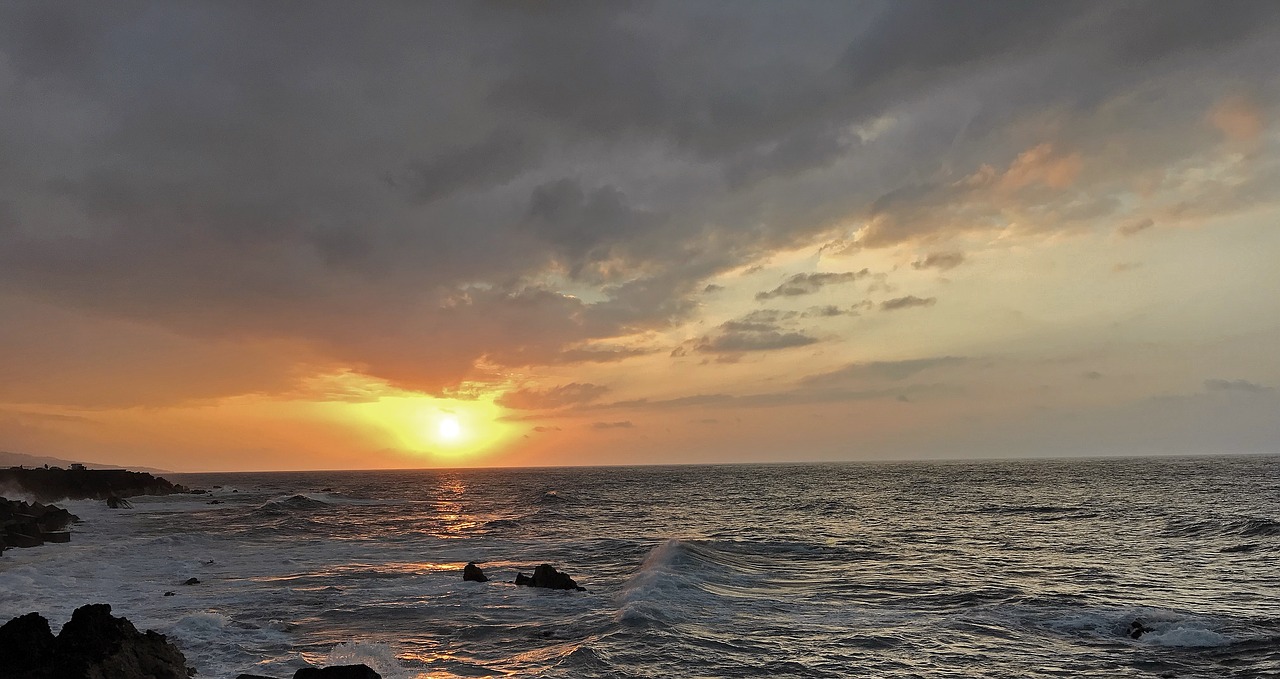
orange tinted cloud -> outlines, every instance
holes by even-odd
[[[1261,136],[1265,127],[1263,113],[1258,105],[1251,99],[1242,95],[1233,95],[1227,97],[1214,106],[1209,113],[1208,121],[1230,140],[1237,142],[1254,142]]]
[[[1056,189],[1064,189],[1074,184],[1081,171],[1083,164],[1081,156],[1078,152],[1064,155],[1056,153],[1054,144],[1045,142],[1025,151],[1014,160],[1000,181],[1000,187],[1007,190],[1017,190],[1035,184],[1039,184]]]

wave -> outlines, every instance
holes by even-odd
[[[297,494],[283,499],[270,501],[258,507],[256,511],[267,512],[283,512],[316,509],[329,506],[329,503],[306,495]]]
[[[1256,517],[1245,517],[1228,520],[1185,519],[1169,521],[1169,533],[1176,536],[1185,537],[1227,536],[1251,538],[1280,536],[1280,521]]]

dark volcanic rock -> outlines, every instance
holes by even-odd
[[[189,585],[188,586],[200,584],[200,579],[193,577],[188,579],[181,584],[185,585]]]
[[[469,562],[463,569],[463,581],[487,582],[488,579],[480,568],[473,562]]]
[[[309,667],[300,669],[295,672],[293,679],[381,679],[381,675],[363,664],[355,665],[333,666],[325,668],[319,668]]]
[[[0,627],[0,654],[7,672],[11,672],[16,677],[22,677],[41,669],[54,652],[55,638],[47,621],[37,613],[33,612],[13,619]]]
[[[107,497],[105,502],[108,508],[115,509],[130,509],[134,506],[128,500],[114,495]]]
[[[80,519],[68,511],[55,505],[44,505],[38,502],[30,503],[0,498],[0,553],[7,547],[21,547],[26,548],[39,546],[47,542],[70,542],[70,535],[64,528]]]
[[[532,578],[522,573],[518,573],[515,581],[516,585],[568,590],[587,591],[584,587],[579,586],[568,574],[560,572],[548,564],[541,564],[535,568]]]
[[[188,668],[181,652],[161,635],[152,631],[141,633],[126,619],[113,617],[108,604],[92,604],[77,609],[57,637],[53,637],[44,618],[35,613],[16,618],[0,628],[0,649],[5,679],[186,679],[195,671]]]
[[[106,470],[10,467],[0,470],[0,487],[7,486],[18,487],[42,501],[53,501],[61,499],[92,499],[105,500],[111,497],[127,497],[141,495],[164,495],[189,491],[185,488],[148,473],[123,470]]]
[[[1134,620],[1129,626],[1127,633],[1130,638],[1138,639],[1145,633],[1153,631],[1151,628],[1146,627],[1141,620]]]

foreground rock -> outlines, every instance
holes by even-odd
[[[474,562],[469,562],[463,569],[463,581],[487,582],[488,578],[478,566]]]
[[[79,518],[65,509],[52,505],[45,505],[39,502],[31,503],[0,498],[0,554],[8,547],[37,547],[47,542],[61,543],[70,542],[70,534],[66,529]]]
[[[309,667],[300,669],[295,672],[292,679],[381,679],[381,675],[364,664],[335,666],[324,668]],[[276,679],[260,675],[241,674],[236,679]]]
[[[112,616],[108,604],[93,604],[78,608],[57,636],[53,636],[47,620],[35,612],[14,619],[0,627],[0,661],[5,679],[186,679],[195,672],[187,667],[184,655],[162,635],[150,630],[142,634],[125,618]]]
[[[0,470],[0,487],[16,487],[44,502],[66,499],[92,499],[103,500],[142,495],[164,495],[189,492],[187,488],[148,473],[123,470],[95,470],[79,468],[75,469],[10,467]]]
[[[560,572],[548,564],[543,564],[536,567],[531,577],[519,572],[515,581],[516,585],[566,590],[587,591],[584,587],[579,586],[568,574]]]

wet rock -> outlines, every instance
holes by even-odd
[[[535,568],[532,578],[522,573],[518,573],[515,581],[516,585],[566,590],[587,591],[584,587],[579,586],[568,574],[558,571],[549,564],[541,564]]]
[[[167,597],[176,595],[176,593],[172,591],[167,591],[165,592],[164,592],[163,596]]]
[[[1141,620],[1135,620],[1130,623],[1127,634],[1130,638],[1139,639],[1144,634],[1153,630],[1145,626]]]
[[[108,508],[115,509],[131,509],[133,506],[129,501],[121,497],[113,495],[107,497],[105,501]]]
[[[78,608],[56,638],[52,636],[46,619],[35,613],[16,618],[0,628],[0,656],[3,660],[3,676],[7,679],[69,679],[73,678],[168,679],[185,679],[195,672],[188,668],[183,654],[163,636],[153,631],[141,633],[126,619],[113,617],[108,604],[94,604]]]
[[[469,562],[463,569],[463,581],[487,582],[488,578],[478,566],[474,562]]]
[[[222,504],[222,501],[220,500],[215,499],[208,502],[207,504],[213,505],[217,505]]]
[[[0,551],[7,547],[23,548],[36,547],[48,542],[63,543],[70,541],[70,533],[65,530],[70,524],[79,521],[78,517],[66,510],[55,505],[45,505],[39,502],[29,503],[22,501],[0,498]]]
[[[20,467],[0,468],[0,487],[16,487],[44,502],[54,501],[65,498],[106,500],[110,497],[124,497],[142,495],[163,495],[187,491],[182,487],[148,473],[119,470],[42,468],[30,469]]]
[[[363,663],[355,665],[333,666],[323,668],[308,667],[300,669],[295,672],[293,679],[381,679],[381,675]]]
[[[236,677],[236,679],[277,679],[273,677],[268,677],[263,675],[245,674],[241,674]]]
[[[192,577],[181,583],[188,586],[196,585],[200,584],[200,580],[198,578]]]

